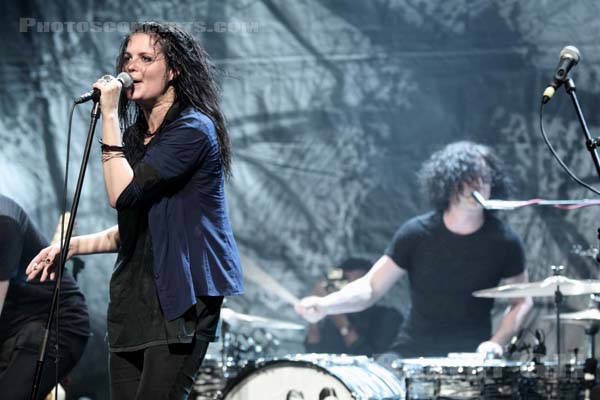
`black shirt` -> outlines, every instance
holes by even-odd
[[[475,351],[478,344],[490,338],[491,332],[490,313],[494,300],[473,297],[472,291],[497,286],[501,279],[517,275],[524,271],[525,256],[522,243],[513,231],[494,216],[487,213],[482,227],[472,234],[466,235],[455,234],[445,227],[442,212],[431,212],[424,215],[413,218],[400,227],[385,252],[400,267],[407,270],[411,288],[412,309],[401,334],[397,349],[402,356],[443,356],[450,352]]]
[[[169,322],[165,317],[156,292],[153,265],[152,240],[148,229],[147,208],[142,206],[119,211],[118,216],[121,244],[117,261],[110,283],[110,299],[107,316],[109,346],[111,351],[135,351],[151,346],[178,343],[191,343],[195,336],[208,342],[216,340],[216,333],[220,312],[222,297],[212,297],[204,296],[197,298],[196,306],[191,308],[182,316]]]
[[[32,321],[45,321],[49,313],[55,282],[48,280],[44,283],[39,282],[39,276],[31,282],[26,281],[25,271],[29,263],[48,243],[29,218],[22,208],[10,198],[0,195],[0,281],[10,280],[7,294],[0,318],[0,341],[13,335],[25,324]],[[61,286],[60,307],[60,330],[84,336],[89,336],[89,318],[84,297],[69,271],[65,269]]]

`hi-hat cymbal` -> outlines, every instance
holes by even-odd
[[[474,297],[496,298],[542,297],[554,296],[558,287],[563,295],[571,296],[595,293],[600,293],[600,281],[596,280],[578,280],[572,279],[559,275],[555,275],[538,282],[521,283],[504,285],[498,287],[480,290],[473,292]]]
[[[560,316],[561,321],[566,322],[577,322],[600,321],[600,311],[596,308],[590,308],[582,311],[567,313],[562,313]],[[557,317],[554,315],[548,315],[543,317],[545,319],[554,319]]]
[[[263,317],[250,315],[237,312],[229,308],[221,308],[221,317],[225,322],[234,327],[242,325],[250,326],[256,328],[292,330],[305,330],[305,325]]]

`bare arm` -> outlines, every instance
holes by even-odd
[[[315,322],[327,315],[348,313],[361,311],[369,307],[378,301],[395,283],[398,279],[404,275],[405,271],[397,266],[395,262],[388,256],[384,255],[377,261],[366,275],[350,283],[340,290],[323,297],[312,296],[304,298],[295,307],[296,311],[304,318],[311,322]]]
[[[389,256],[384,255],[377,261],[365,276],[350,283],[340,290],[329,295],[323,298],[321,304],[327,314],[337,314],[361,311],[376,303],[395,283],[404,273]]]
[[[10,281],[6,280],[7,281],[0,281],[0,314],[1,316],[2,312],[3,307],[6,297]]]
[[[491,341],[502,345],[507,343],[511,337],[517,333],[521,327],[529,311],[531,310],[533,303],[530,297],[516,299],[509,307],[508,307],[504,316],[501,321],[497,330],[490,340]],[[528,282],[528,273],[525,271],[518,275],[505,279],[503,283],[507,284],[522,283]]]
[[[103,253],[115,252],[119,249],[120,239],[118,225],[116,225],[99,233],[75,237],[71,240],[67,257],[68,259],[76,255],[81,255]],[[55,261],[60,252],[60,247],[57,242],[41,250],[35,258],[31,261],[26,270],[27,280],[31,280],[41,272],[40,281],[45,281],[49,276],[52,281],[55,277],[54,268]]]
[[[73,254],[70,256],[114,252],[118,251],[120,240],[118,225],[112,227],[100,232],[88,235],[80,236],[76,237],[74,241],[72,241],[73,245]]]
[[[122,141],[119,123],[117,107],[121,90],[121,84],[115,79],[107,83],[100,80],[92,85],[95,88],[99,89],[102,94],[100,100],[102,115],[102,140],[104,144],[116,146],[122,146]],[[105,184],[111,207],[115,208],[118,199],[120,195],[133,179],[133,170],[125,158],[121,157],[113,157],[103,162],[103,172]]]
[[[133,170],[125,158],[121,157],[115,157],[103,162],[103,172],[105,184],[111,207],[115,208],[120,195],[130,183],[133,179],[134,175]],[[117,115],[107,115],[103,113],[102,128],[102,139],[103,143],[117,146],[121,146],[121,135]]]
[[[488,340],[483,342],[478,346],[477,351],[484,354],[498,356],[503,355],[503,345],[507,343],[512,336],[516,334],[521,327],[526,316],[532,307],[533,303],[530,297],[515,299],[507,309],[503,317],[495,334]],[[523,283],[528,281],[528,276],[526,270],[524,272],[504,280],[503,283],[508,284]]]

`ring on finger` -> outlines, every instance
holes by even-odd
[[[38,268],[38,264],[36,261],[33,265],[33,269],[35,272]]]
[[[45,263],[48,264],[52,263],[51,262],[51,260],[49,257],[45,259]]]

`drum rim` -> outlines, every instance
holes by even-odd
[[[476,361],[472,360],[462,360],[455,358],[445,357],[421,357],[413,358],[399,359],[395,361],[396,365],[394,369],[402,374],[411,373],[429,373],[441,375],[447,374],[466,375],[471,375],[474,371],[478,374],[499,369],[512,372],[518,372],[523,365],[522,362],[507,360],[493,360],[493,363],[489,360]]]
[[[337,380],[351,393],[353,398],[355,398],[354,394],[342,379],[324,367],[312,362],[305,360],[279,359],[273,359],[271,360],[258,360],[254,363],[249,364],[242,368],[242,369],[234,378],[227,382],[226,386],[223,391],[223,399],[227,396],[233,388],[248,378],[254,373],[264,368],[268,368],[277,365],[292,366],[296,367],[307,366],[312,369],[315,369],[324,372],[333,377]]]
[[[258,360],[243,367],[236,376],[228,381],[224,389],[222,398],[225,399],[234,388],[250,377],[253,373],[265,368],[272,367],[278,365],[297,367],[307,366],[308,367],[323,372],[337,380],[342,386],[348,390],[353,399],[358,400],[354,391],[338,376],[323,366],[311,361],[301,359],[279,358],[278,359]]]

